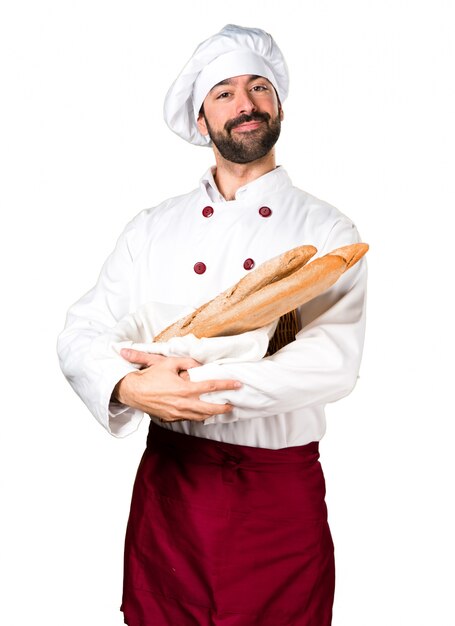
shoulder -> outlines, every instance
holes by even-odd
[[[137,220],[143,222],[149,222],[164,218],[180,210],[184,207],[193,203],[200,194],[200,189],[198,188],[184,194],[169,198],[157,205],[144,210],[136,216],[133,220]]]
[[[349,220],[348,217],[332,204],[313,195],[308,192],[294,186],[291,188],[292,192],[299,201],[302,206],[311,217],[312,219],[321,221],[322,222],[333,222],[340,219]]]
[[[344,213],[330,203],[304,190],[292,185],[287,190],[289,200],[288,204],[294,207],[298,214],[303,224],[308,237],[318,244],[318,250],[324,251],[334,243],[334,247],[356,242],[360,240],[356,227],[352,220]]]
[[[188,193],[169,198],[157,205],[149,208],[144,209],[134,216],[126,225],[119,239],[124,240],[130,252],[132,258],[136,258],[152,234],[157,235],[157,231],[163,230],[167,228],[170,222],[188,206],[192,206],[200,194],[200,189],[195,189]]]

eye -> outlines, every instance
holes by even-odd
[[[265,85],[255,85],[252,87],[252,91],[258,92],[267,91],[268,89],[269,88]]]
[[[222,92],[216,96],[216,99],[223,99],[227,98],[230,94],[229,92]]]

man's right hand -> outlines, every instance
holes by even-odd
[[[146,366],[145,368],[128,374],[116,384],[113,394],[114,398],[125,405],[135,408],[169,422],[186,420],[203,421],[212,415],[228,413],[232,410],[232,406],[228,404],[216,404],[203,401],[199,399],[200,395],[213,391],[234,390],[242,386],[240,382],[232,380],[211,380],[194,383],[189,380],[187,370],[201,365],[193,359],[184,357],[164,357],[156,355],[152,355],[132,350],[122,350],[122,356],[130,362]]]

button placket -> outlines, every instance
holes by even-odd
[[[196,262],[193,268],[196,274],[201,275],[205,273],[207,268],[205,264],[201,261]],[[264,218],[267,218],[271,216],[273,212],[271,208],[266,206],[261,206],[258,210],[259,215]],[[206,205],[201,211],[202,216],[205,218],[211,218],[214,214],[214,209],[211,205]],[[246,258],[243,263],[243,268],[248,271],[252,270],[255,266],[255,261],[251,258]]]

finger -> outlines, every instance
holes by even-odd
[[[198,400],[191,401],[191,406],[185,409],[179,410],[177,414],[172,415],[168,414],[159,418],[161,422],[195,421],[203,421],[206,419],[215,415],[228,413],[233,410],[233,406],[229,404],[223,404],[209,403]]]
[[[202,400],[198,400],[193,403],[192,409],[192,413],[196,416],[192,419],[199,419],[203,420],[214,415],[230,413],[233,409],[232,405],[227,403],[225,404],[210,403]]]
[[[161,356],[163,355],[152,354],[145,352],[132,349],[127,349],[123,348],[125,349],[121,349],[120,354],[124,359],[131,363],[142,365],[150,365],[162,361],[165,357]]]
[[[242,385],[239,381],[233,380],[208,380],[196,383],[192,383],[194,392],[200,395],[202,394],[219,391],[236,390],[242,387]]]
[[[171,369],[176,371],[187,370],[192,368],[201,366],[201,363],[192,358],[188,357],[169,357],[166,362],[166,365]]]
[[[178,422],[187,421],[187,419],[185,418],[159,418],[159,420],[161,423],[174,422]],[[153,416],[149,414],[150,417],[155,417]]]

